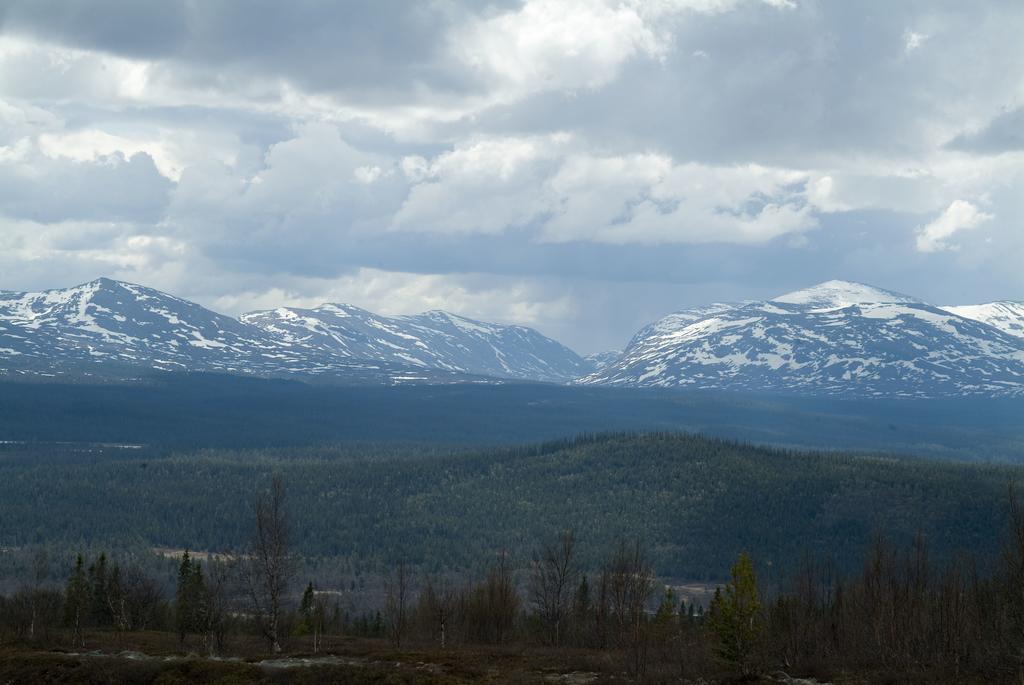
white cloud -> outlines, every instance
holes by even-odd
[[[582,149],[572,138],[558,135],[547,137],[482,139],[442,154],[432,161],[419,157],[406,158],[401,165],[413,187],[392,223],[392,229],[443,234],[464,233],[494,234],[529,225],[537,227],[543,242],[591,241],[617,244],[702,243],[761,243],[788,233],[802,232],[817,225],[809,198],[807,173],[758,165],[726,166],[675,163],[669,156],[652,153],[601,156]]]
[[[48,275],[49,281],[39,278],[36,287],[53,287],[91,280],[100,274],[139,280],[153,281],[155,272],[169,262],[181,263],[190,257],[188,244],[170,237],[146,234],[130,223],[68,220],[57,223],[38,223],[31,220],[4,220],[0,232],[0,272],[32,274],[39,272]],[[27,282],[20,287],[31,287]]]
[[[920,48],[929,37],[928,35],[907,29],[903,34],[904,46],[905,52],[908,54]]]
[[[449,37],[454,55],[479,76],[488,87],[491,102],[507,103],[538,92],[558,90],[597,89],[615,80],[624,64],[634,58],[661,60],[673,46],[673,18],[686,13],[719,14],[750,3],[740,0],[528,0],[515,10],[483,18],[476,18],[455,29]],[[764,4],[777,9],[795,8],[794,0],[761,0]]]
[[[176,181],[180,178],[183,163],[166,143],[156,140],[134,140],[95,129],[86,129],[68,133],[46,133],[39,136],[39,148],[43,153],[52,158],[64,157],[78,161],[93,161],[119,152],[128,157],[141,152],[149,155],[162,175],[169,179]]]
[[[636,55],[657,56],[665,50],[665,45],[645,23],[636,8],[625,4],[585,0],[529,0],[516,11],[476,20],[456,31],[450,39],[456,55],[487,82],[496,83],[503,92],[498,99],[511,100],[536,91],[600,87],[614,79],[622,63]]]
[[[483,320],[543,327],[572,316],[575,304],[570,295],[553,294],[527,279],[460,274],[456,275],[422,274],[366,268],[360,268],[352,273],[332,279],[288,278],[288,285],[217,298],[211,302],[218,310],[236,313],[285,305],[310,308],[326,302],[351,304],[385,315],[411,314],[440,309]]]
[[[993,215],[980,211],[977,206],[966,200],[955,200],[945,209],[941,215],[931,222],[918,230],[916,244],[918,250],[922,252],[933,252],[954,249],[958,249],[953,245],[948,244],[948,239],[959,231],[972,230],[993,219]]]
[[[606,217],[604,222],[592,224],[573,222],[577,232],[597,241],[622,244],[711,243],[760,244],[784,235],[799,233],[815,228],[818,224],[813,207],[807,203],[805,190],[806,176],[801,173],[752,165],[737,167],[716,167],[691,163],[674,166],[664,179],[649,188],[645,195],[624,204],[616,217]],[[555,231],[554,237],[565,239]]]
[[[168,219],[181,232],[192,236],[196,243],[220,250],[229,249],[237,240],[240,231],[248,232],[237,251],[262,251],[265,259],[273,260],[275,250],[295,250],[319,242],[320,248],[329,249],[366,223],[390,214],[398,208],[405,186],[393,171],[394,163],[384,156],[363,152],[342,139],[335,127],[319,124],[299,127],[294,138],[271,145],[261,165],[251,176],[216,161],[187,167],[175,192]]]
[[[565,136],[556,135],[540,137],[516,137],[481,139],[461,144],[429,161],[419,157],[407,157],[402,162],[402,168],[408,179],[415,184],[403,205],[392,220],[392,229],[436,233],[500,233],[511,227],[525,225],[549,209],[552,201],[542,185],[554,168],[568,141]]]

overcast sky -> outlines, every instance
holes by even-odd
[[[673,310],[710,301],[767,297],[832,278],[857,280],[951,304],[1024,297],[1024,2],[1006,1],[632,0],[229,2],[0,0],[0,289],[27,290],[69,286],[104,275],[157,287],[229,314],[273,306],[347,302],[390,315],[442,308],[476,318],[531,325],[584,353],[621,347],[638,327]]]

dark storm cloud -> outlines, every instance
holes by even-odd
[[[439,39],[453,23],[469,13],[455,4],[396,0],[376,0],[372,2],[325,2],[316,0],[229,2],[169,2],[162,0],[107,0],[69,3],[56,0],[6,0],[0,7],[5,30],[84,49],[97,50],[125,57],[169,61],[190,68],[174,75],[189,84],[230,86],[232,80],[244,81],[253,78],[280,78],[310,92],[359,90],[364,97],[381,97],[425,83],[434,88],[463,90],[473,81],[446,65],[444,41]]]

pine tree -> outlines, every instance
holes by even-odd
[[[669,625],[675,619],[677,610],[677,601],[674,589],[670,586],[666,586],[665,591],[654,618],[655,624],[664,624]]]
[[[583,574],[573,597],[572,615],[575,632],[575,639],[577,644],[581,646],[587,642],[589,625],[588,624],[591,613],[591,603],[589,583],[586,574]]]
[[[297,632],[301,635],[307,634],[312,631],[312,624],[313,614],[315,607],[315,596],[312,582],[310,581],[305,590],[302,597],[299,611],[301,619]]]
[[[84,646],[84,638],[83,629],[88,616],[90,605],[90,588],[84,567],[84,560],[80,553],[77,557],[75,566],[67,582],[65,597],[64,623],[72,629],[72,642],[77,646]]]
[[[678,607],[676,595],[672,587],[666,586],[664,594],[653,619],[651,628],[655,642],[663,646],[669,644],[678,633]]]
[[[326,621],[326,606],[323,600],[317,598],[313,584],[309,582],[304,592],[300,605],[300,617],[299,634],[311,634],[313,652],[317,653],[320,648]]]
[[[192,564],[188,588],[189,601],[191,610],[188,621],[192,630],[209,638],[208,633],[210,612],[209,607],[209,598],[201,564],[196,559]]]
[[[181,643],[183,646],[188,633],[205,631],[205,616],[206,612],[205,589],[201,566],[198,561],[193,561],[186,549],[183,555],[179,568],[176,595],[176,625]]]
[[[91,590],[90,607],[90,618],[93,625],[104,627],[112,625],[112,618],[108,601],[108,576],[106,553],[102,553],[96,562],[89,567],[89,582]]]
[[[717,588],[709,610],[710,624],[719,641],[718,654],[725,661],[739,668],[744,677],[753,674],[756,649],[760,641],[763,628],[762,613],[753,561],[743,552],[731,570],[731,580],[726,586],[724,593]]]

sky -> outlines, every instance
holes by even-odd
[[[1024,298],[1024,5],[1019,1],[591,0],[313,2],[125,0],[0,0],[0,289],[23,291],[72,286],[103,275],[155,287],[229,314],[280,306],[346,302],[389,315],[441,309],[484,320],[530,325],[583,353],[621,348],[639,327],[674,310],[715,301],[765,298],[834,278],[865,282],[944,305]]]

